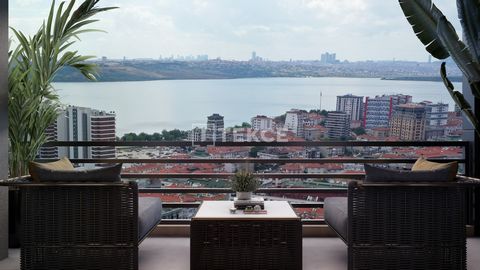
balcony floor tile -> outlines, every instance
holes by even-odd
[[[159,238],[148,238],[140,245],[139,260],[139,270],[156,270],[160,269],[179,270],[189,270],[189,238]],[[320,270],[324,269],[333,270],[347,270],[347,256],[346,247],[340,239],[336,238],[303,238],[303,269],[308,270]],[[480,268],[480,238],[469,238],[467,251],[468,253],[468,270],[476,270]],[[20,253],[18,249],[11,249],[9,258],[0,261],[0,270],[19,270],[19,259]]]

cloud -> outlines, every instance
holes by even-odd
[[[21,7],[28,7],[33,5],[38,4],[42,2],[42,0],[14,0],[13,3]]]
[[[153,57],[172,55],[207,54],[212,58],[219,56],[228,59],[248,59],[252,50],[261,56],[271,59],[318,59],[321,53],[327,51],[336,52],[339,58],[353,60],[376,59],[408,59],[423,60],[428,55],[413,33],[401,10],[397,1],[375,0],[187,0],[114,0],[112,1],[100,1],[100,5],[113,5],[121,8],[98,15],[100,21],[93,26],[108,32],[87,34],[76,47],[83,53],[114,58],[129,57]],[[47,15],[50,2],[45,0],[10,0],[10,25],[23,30],[28,33],[33,33]],[[455,2],[450,0],[438,0],[434,2],[445,12],[459,31]]]

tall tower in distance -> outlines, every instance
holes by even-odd
[[[336,57],[336,53],[329,53],[327,52],[323,54],[322,53],[320,62],[323,64],[333,64],[337,63]]]

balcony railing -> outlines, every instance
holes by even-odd
[[[44,147],[96,147],[100,146],[117,147],[140,147],[144,148],[161,147],[182,147],[186,148],[196,146],[235,147],[296,147],[313,148],[334,147],[339,148],[392,147],[404,148],[409,147],[458,147],[463,149],[463,156],[456,158],[443,158],[429,159],[444,162],[457,161],[461,166],[463,174],[470,175],[471,164],[469,143],[461,141],[447,141],[443,142],[431,141],[412,142],[360,141],[320,141],[270,142],[207,142],[175,141],[118,142],[104,141],[90,141],[72,142],[48,142]],[[304,164],[314,163],[321,164],[331,163],[340,164],[363,164],[367,163],[386,164],[413,164],[418,157],[406,158],[338,157],[320,158],[276,158],[272,159],[260,158],[167,158],[126,158],[106,159],[102,158],[92,159],[70,159],[74,163],[120,163],[143,164],[153,163],[160,164],[225,164],[229,163],[240,164],[285,164],[289,163]],[[261,179],[299,179],[303,181],[307,179],[342,179],[346,181],[350,179],[361,179],[365,176],[362,172],[356,173],[295,173],[270,172],[266,173],[255,173]],[[193,173],[123,173],[121,178],[128,179],[211,179],[229,179],[234,173],[219,172],[215,173]],[[276,187],[274,188],[260,188],[256,193],[268,195],[284,194],[326,194],[334,196],[346,196],[346,187],[298,188],[290,188]],[[139,193],[158,194],[229,194],[234,192],[228,188],[209,188],[205,187],[197,188],[172,188],[140,188]],[[293,208],[323,208],[323,201],[309,201],[301,202],[296,201],[290,202]],[[201,202],[182,202],[164,202],[164,208],[197,208]],[[468,222],[473,222],[473,199],[469,198],[469,209]],[[305,219],[304,224],[323,224],[323,219]],[[162,223],[189,223],[188,219],[162,221]],[[52,161],[46,158],[39,161]]]

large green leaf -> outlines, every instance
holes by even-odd
[[[467,47],[460,39],[451,23],[447,21],[445,17],[442,17],[438,23],[438,27],[437,31],[440,39],[443,44],[450,54],[452,58],[455,62],[459,68],[471,83],[480,81],[480,65],[476,62],[474,60]],[[474,90],[473,93],[477,98],[480,98],[480,93]]]
[[[472,110],[471,106],[460,91],[455,90],[453,85],[449,79],[448,79],[446,71],[445,62],[443,62],[441,66],[441,76],[444,83],[448,91],[455,103],[461,110],[472,125],[479,136],[480,136],[480,122]]]
[[[480,61],[480,0],[457,0],[457,4],[458,12],[460,20],[463,30],[463,34],[466,43],[470,52],[475,59],[474,59],[478,64]]]
[[[433,4],[431,0],[399,0],[400,5],[408,21],[411,25],[415,34],[424,45],[427,51],[433,56],[438,59],[444,59],[450,56],[449,54],[440,41],[437,34],[437,23],[440,18],[444,16],[442,12]]]

